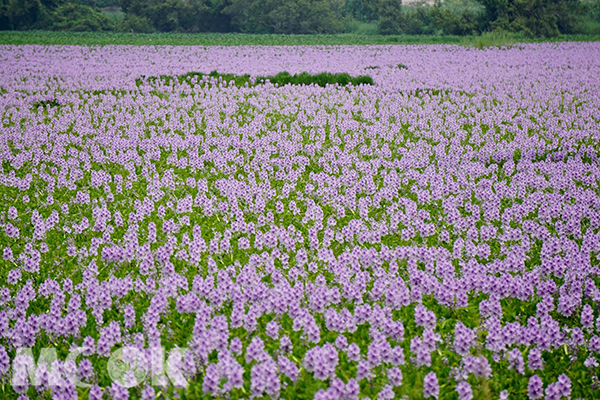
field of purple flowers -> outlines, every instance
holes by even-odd
[[[600,268],[600,43],[546,43],[480,50],[446,45],[415,46],[257,47],[0,46],[0,380],[3,399],[252,398],[317,399],[600,399]],[[290,72],[342,72],[373,77],[375,85],[237,86],[210,77],[194,84],[138,78],[212,71],[259,76]],[[159,347],[168,361],[155,360]]]

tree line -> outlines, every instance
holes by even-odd
[[[561,34],[582,33],[600,33],[600,0],[444,0],[436,0],[433,4],[422,1],[403,4],[401,0],[0,0],[0,30],[24,30],[33,29],[79,31],[117,31],[146,33],[157,32],[229,32],[299,34],[355,32],[364,27],[370,28],[372,33],[389,34],[474,35],[489,31],[516,32],[532,37],[553,37]]]

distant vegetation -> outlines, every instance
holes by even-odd
[[[529,38],[520,33],[488,32],[478,35],[461,36],[417,35],[364,35],[348,33],[340,34],[324,34],[302,35],[222,33],[188,33],[166,32],[146,34],[115,32],[81,32],[33,30],[29,31],[0,31],[0,44],[17,45],[29,44],[46,45],[82,45],[93,46],[118,45],[221,46],[259,45],[264,46],[316,46],[408,44],[452,44],[478,48],[511,46],[529,42],[586,41],[600,41],[600,35],[562,35],[551,38]]]
[[[247,86],[250,87],[264,84],[268,81],[276,86],[293,85],[310,85],[312,84],[324,87],[329,84],[337,84],[341,86],[366,84],[373,85],[373,78],[364,75],[353,77],[346,73],[340,73],[336,74],[328,73],[310,74],[306,72],[292,75],[287,72],[282,72],[272,76],[264,76],[253,77],[248,74],[243,75],[227,74],[222,74],[214,71],[208,74],[197,72],[192,72],[177,76],[163,75],[156,77],[142,77],[135,80],[138,87],[145,82],[152,84],[161,83],[164,85],[168,85],[176,81],[180,84],[186,83],[192,86],[209,84],[217,82],[225,82],[230,85],[241,87]]]
[[[600,34],[600,0],[451,0],[402,4],[401,0],[0,0],[0,30],[38,30],[90,32],[109,31],[126,32],[132,34],[162,32],[194,33],[201,32],[234,32],[252,34],[328,34],[351,33],[367,35],[405,35],[472,36],[492,32],[499,34],[516,34],[531,38],[550,38],[568,34]]]

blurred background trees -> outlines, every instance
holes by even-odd
[[[517,33],[530,37],[552,37],[562,34],[579,33],[600,34],[600,0],[403,0],[312,0],[0,0],[0,30],[19,30],[36,29],[78,31],[101,31],[110,30],[145,33],[158,32],[229,32],[298,34],[331,33],[441,35],[475,35],[487,32]]]

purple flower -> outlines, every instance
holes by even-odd
[[[269,357],[264,362],[254,365],[251,370],[251,381],[250,388],[253,396],[260,396],[264,393],[271,397],[278,397],[280,389],[280,379],[279,379],[277,366],[273,360]]]
[[[246,350],[246,363],[250,363],[252,360],[256,360],[260,361],[265,354],[264,349],[264,344],[260,337],[254,336],[251,342],[248,346]]]
[[[507,358],[509,362],[509,369],[515,369],[519,374],[523,374],[525,373],[524,366],[524,362],[522,354],[520,350],[518,349],[513,349],[508,353]]]
[[[431,366],[431,352],[426,344],[422,342],[421,337],[415,336],[411,341],[410,349],[415,355],[411,360],[416,367],[425,366]]]
[[[473,398],[473,394],[471,386],[467,381],[461,381],[463,382],[459,382],[456,386],[456,391],[458,394],[459,400],[472,400]]]
[[[402,380],[403,378],[402,373],[400,369],[396,367],[394,367],[387,370],[387,372],[388,382],[394,387],[398,387],[402,385]]]
[[[280,356],[278,359],[278,364],[280,372],[293,381],[297,381],[296,380],[299,374],[299,369],[295,363],[284,356]]]
[[[303,363],[305,367],[309,372],[313,372],[314,377],[320,380],[324,380],[334,375],[338,362],[338,353],[334,346],[329,343],[325,343],[322,347],[314,347],[306,352]]]
[[[103,394],[103,392],[101,388],[97,385],[93,385],[90,389],[88,396],[89,396],[88,399],[91,400],[102,400]]]
[[[278,339],[279,324],[275,321],[274,320],[267,323],[266,330],[267,335],[273,339],[276,340]]]
[[[582,326],[586,328],[591,328],[593,327],[594,319],[594,315],[592,307],[588,304],[584,304],[581,314],[581,318],[580,318]]]
[[[285,336],[281,336],[280,341],[280,348],[284,353],[288,353],[292,351],[293,350],[293,346],[291,341],[289,337],[286,334]]]
[[[359,361],[360,359],[360,349],[358,345],[354,343],[352,343],[347,347],[346,352],[347,356],[350,361]]]
[[[433,397],[437,399],[439,396],[439,390],[440,390],[437,376],[433,371],[429,373],[424,377],[423,388],[423,394],[424,398]]]
[[[540,350],[539,350],[536,346],[529,351],[528,360],[528,368],[532,371],[538,370],[539,369],[543,369],[543,359],[542,359]]]
[[[151,386],[145,386],[141,394],[141,400],[154,400],[156,395],[155,393],[155,389]]]
[[[357,367],[357,371],[356,378],[359,382],[360,381],[366,378],[370,378],[371,374],[370,368],[370,364],[365,360],[359,360]]]
[[[380,399],[387,400],[391,400],[395,398],[395,394],[391,385],[385,385],[381,390],[378,395],[377,397]]]
[[[419,303],[415,308],[414,313],[415,318],[415,322],[418,326],[427,327],[434,327],[436,323],[436,317],[433,311],[429,311],[426,307]]]
[[[14,258],[12,250],[10,246],[6,246],[3,251],[3,256],[4,260],[8,261],[12,261]]]
[[[341,351],[345,351],[348,346],[347,338],[342,334],[338,335],[335,341],[335,345],[337,349]]]
[[[468,328],[460,321],[458,321],[455,326],[454,333],[454,348],[458,354],[463,355],[463,356],[469,354],[470,349],[475,339],[475,334],[472,330]]]
[[[242,352],[243,346],[241,341],[240,338],[236,337],[235,336],[232,340],[231,338],[230,347],[229,346],[230,350],[233,354],[239,355]]]
[[[220,375],[217,364],[211,362],[206,368],[203,381],[202,389],[204,393],[211,393],[218,394],[220,389],[219,387],[220,381]]]
[[[86,379],[92,377],[94,372],[93,370],[93,366],[90,360],[86,359],[83,359],[79,364],[77,372],[81,379]]]

